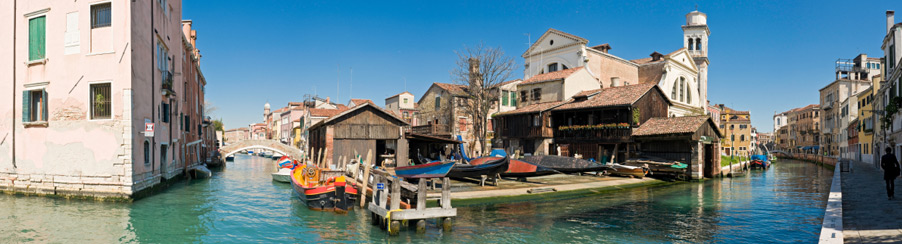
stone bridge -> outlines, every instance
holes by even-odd
[[[243,140],[238,142],[234,142],[220,148],[220,153],[225,157],[232,155],[246,149],[264,149],[278,152],[298,160],[301,160],[304,156],[301,150],[281,143],[274,140]]]

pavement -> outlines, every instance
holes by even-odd
[[[902,243],[902,180],[896,178],[895,200],[888,200],[883,175],[883,171],[870,164],[852,160],[850,172],[841,172],[842,184],[842,211],[843,233],[845,243]]]

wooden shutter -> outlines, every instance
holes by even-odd
[[[29,19],[29,61],[43,59],[45,56],[45,34],[46,36],[45,27],[45,16]]]
[[[517,94],[516,92],[512,92],[510,93],[511,97],[511,106],[515,106],[516,108],[518,100],[517,99]]]
[[[23,99],[22,108],[23,106],[22,113],[22,121],[25,122],[30,122],[30,101],[31,103],[30,95],[30,91],[23,91]]]
[[[46,89],[43,89],[41,90],[42,94],[42,99],[41,103],[42,107],[41,109],[42,121],[48,121],[48,100],[49,102],[47,91],[46,93]]]
[[[508,106],[509,102],[509,96],[508,98],[509,92],[507,91],[503,91],[502,94],[502,105],[504,106]]]

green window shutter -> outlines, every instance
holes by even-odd
[[[512,92],[510,93],[511,99],[511,106],[517,106],[517,102],[518,102],[517,98],[517,94],[516,92]]]
[[[42,113],[42,120],[45,121],[49,121],[48,118],[48,104],[49,102],[48,95],[45,89],[42,89],[42,103],[41,101],[42,107],[41,111]]]
[[[22,114],[22,121],[25,122],[30,122],[29,118],[30,110],[29,111],[30,105],[30,92],[28,91],[23,91],[23,100],[22,107],[23,105]]]
[[[504,106],[508,106],[509,102],[508,103],[509,97],[509,92],[507,91],[503,91],[502,94],[502,105]]]
[[[46,34],[45,23],[46,17],[44,16],[29,19],[29,60],[37,60],[45,58],[45,45],[46,41],[45,38]]]

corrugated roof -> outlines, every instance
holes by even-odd
[[[543,82],[548,81],[560,80],[564,79],[568,77],[577,71],[583,69],[583,67],[575,67],[577,68],[566,69],[558,71],[541,74],[533,76],[526,80],[520,84],[527,84]]]

